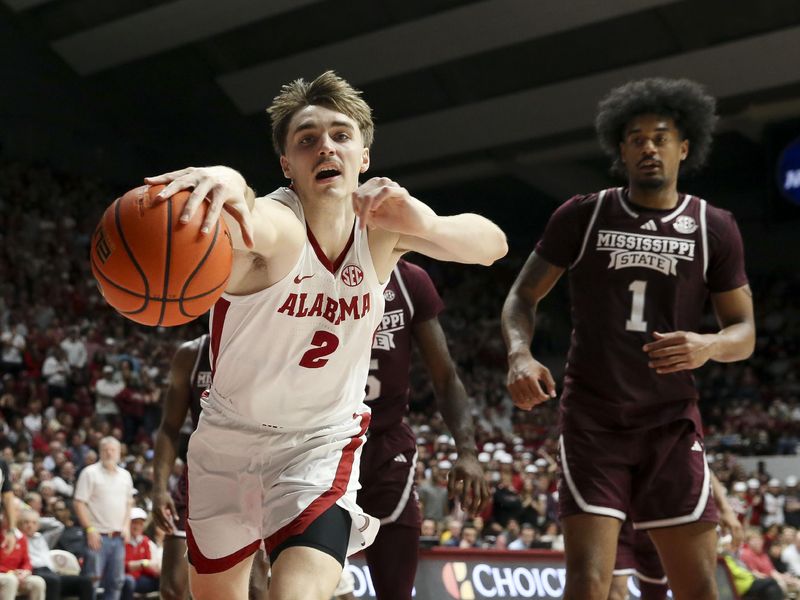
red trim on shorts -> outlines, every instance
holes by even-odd
[[[212,380],[215,373],[217,359],[225,317],[228,309],[230,305],[229,301],[223,298],[219,298],[215,304],[212,315],[211,332],[211,339],[212,361],[211,367],[212,373]]]
[[[355,414],[354,417],[361,416],[361,429],[342,450],[342,455],[337,470],[330,488],[310,503],[308,507],[293,520],[264,540],[267,554],[270,553],[290,537],[303,533],[312,522],[341,498],[347,489],[354,461],[355,450],[363,443],[361,439],[369,426],[370,418],[370,413]]]
[[[223,572],[231,568],[257,551],[262,541],[256,540],[248,545],[233,553],[223,557],[215,559],[208,558],[202,554],[195,540],[188,522],[188,507],[187,505],[186,537],[188,556],[189,562],[199,574],[211,574]],[[187,498],[189,490],[189,474],[187,465],[185,471]]]
[[[257,540],[235,552],[229,555],[215,559],[205,557],[201,552],[194,539],[191,528],[187,521],[186,534],[187,546],[189,562],[199,574],[211,574],[223,572],[231,568],[257,551],[260,545],[261,541]]]
[[[318,259],[331,273],[335,273],[339,269],[354,241],[355,229],[355,223],[354,225],[351,234],[344,248],[338,257],[332,262],[323,251],[310,228],[306,225],[308,239],[312,246]]]

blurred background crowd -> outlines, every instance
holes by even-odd
[[[98,292],[87,261],[89,242],[99,211],[108,204],[112,192],[96,181],[59,174],[44,166],[7,162],[0,165],[0,453],[9,467],[10,486],[20,506],[37,512],[44,523],[61,523],[59,534],[47,542],[82,557],[80,529],[71,510],[75,483],[82,469],[98,461],[98,443],[108,435],[122,441],[121,461],[134,480],[136,506],[142,509],[156,556],[161,533],[150,524],[153,447],[170,360],[178,345],[205,332],[205,320],[172,329],[138,327],[106,306]],[[488,270],[450,265],[424,263],[448,306],[441,320],[473,406],[480,455],[493,500],[478,518],[468,518],[447,498],[446,475],[456,457],[454,443],[435,408],[431,385],[419,360],[413,365],[410,421],[420,446],[416,481],[424,515],[423,540],[426,545],[507,549],[564,548],[556,514],[556,401],[524,413],[515,409],[505,388],[505,353],[499,326],[500,307],[510,284],[536,240],[531,238],[525,251]],[[776,570],[800,576],[800,489],[796,475],[776,477],[765,468],[745,469],[740,456],[797,455],[800,442],[800,305],[800,275],[796,272],[750,273],[757,313],[758,340],[754,358],[739,364],[709,364],[697,373],[710,464],[728,490],[731,503],[748,529],[746,559],[766,555]],[[533,353],[558,376],[562,369],[570,332],[565,285],[559,285],[540,308]],[[176,485],[182,466],[177,464],[171,483]],[[713,315],[706,326],[714,329]]]

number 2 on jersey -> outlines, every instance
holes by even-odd
[[[337,336],[327,331],[316,331],[311,341],[312,348],[306,351],[300,359],[299,365],[306,368],[320,368],[325,366],[329,360],[325,357],[330,355],[338,348],[339,340]]]
[[[645,296],[647,281],[639,280],[635,280],[629,285],[628,290],[632,292],[633,298],[630,319],[626,320],[625,329],[629,331],[643,332],[647,332],[647,323],[644,319],[644,314]]]

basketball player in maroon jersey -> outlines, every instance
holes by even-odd
[[[697,394],[691,371],[711,360],[726,362],[743,360],[752,354],[755,334],[751,294],[745,273],[741,238],[733,216],[677,189],[678,171],[699,168],[708,156],[715,119],[715,102],[693,81],[656,79],[634,81],[613,90],[600,104],[596,122],[601,144],[613,156],[616,170],[627,178],[627,187],[574,197],[557,209],[505,300],[502,322],[509,358],[508,386],[516,405],[527,410],[557,395],[550,371],[532,357],[530,350],[536,306],[568,269],[573,330],[560,406],[560,465],[559,510],[565,538],[567,567],[566,600],[604,600],[608,595],[621,523],[630,517],[636,529],[647,530],[656,546],[677,600],[716,599],[715,556],[717,511],[710,499],[709,469],[705,460]],[[720,327],[715,334],[696,333],[709,295]]]
[[[615,565],[608,600],[628,600],[628,577],[634,573],[639,581],[640,596],[641,600],[666,600],[669,586],[667,578],[655,547],[646,531],[634,529],[631,520],[626,520],[620,532]],[[731,546],[738,549],[743,539],[743,528],[727,499],[726,489],[712,471],[710,472],[713,498],[719,512],[721,530],[731,535]]]
[[[189,414],[191,419],[192,430],[196,429],[201,413],[200,398],[211,382],[211,367],[209,359],[210,336],[205,334],[181,345],[174,355],[170,369],[168,389],[162,409],[162,420],[156,439],[154,458],[154,520],[165,532],[160,587],[161,599],[166,600],[189,600],[189,575],[186,554],[186,523],[188,504],[186,466],[173,495],[168,489],[168,480],[177,456],[186,464],[186,441],[180,433]],[[251,571],[249,595],[252,600],[265,599],[267,564],[261,552]]]
[[[372,410],[369,435],[362,454],[358,503],[370,514],[381,519],[381,527],[373,544],[366,549],[366,558],[378,600],[411,600],[416,570],[421,521],[414,482],[416,458],[416,436],[403,420],[408,410],[410,364],[413,339],[430,374],[440,411],[455,440],[458,457],[449,474],[448,485],[451,496],[458,496],[463,509],[470,514],[479,513],[490,495],[478,460],[469,400],[451,357],[438,317],[444,305],[427,273],[417,265],[401,260],[394,269],[384,294],[386,304],[383,319],[374,337],[366,401]]]

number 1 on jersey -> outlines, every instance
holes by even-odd
[[[628,289],[633,295],[631,313],[630,319],[626,320],[625,329],[629,331],[643,332],[647,332],[647,323],[644,319],[645,291],[646,291],[647,281],[639,280],[635,280],[629,285]]]

